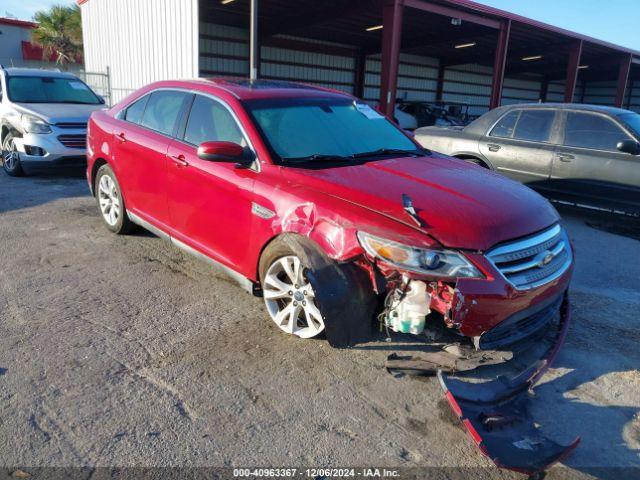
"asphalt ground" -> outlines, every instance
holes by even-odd
[[[270,323],[261,299],[250,296],[221,274],[151,234],[141,232],[128,236],[114,236],[102,224],[82,173],[12,178],[0,173],[0,467],[0,477],[45,467],[87,467],[77,471],[89,479],[102,467],[378,467],[415,468],[426,475],[447,478],[522,478],[494,467],[478,451],[450,412],[436,380],[395,379],[382,368],[390,346],[378,343],[345,350],[332,349],[324,340],[302,340],[285,336]],[[536,389],[531,412],[551,438],[567,443],[580,434],[583,442],[564,464],[553,468],[546,478],[629,478],[640,473],[640,231],[631,223],[563,208],[561,214],[575,246],[577,261],[571,294],[574,316],[566,343],[555,364]]]

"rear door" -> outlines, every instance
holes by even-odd
[[[118,126],[114,132],[113,153],[118,169],[119,180],[124,191],[128,210],[160,228],[165,229],[169,223],[168,209],[166,200],[167,180],[167,172],[166,157],[169,146],[177,129],[179,117],[189,96],[186,92],[174,90],[158,90],[135,102],[124,111]]]
[[[640,158],[618,151],[616,147],[618,142],[633,138],[618,122],[603,113],[569,110],[563,113],[563,135],[554,158],[551,183],[554,190],[567,200],[580,202],[599,207],[629,210],[634,203],[636,212],[640,201]]]
[[[201,160],[197,155],[198,146],[205,141],[229,141],[249,147],[249,142],[235,114],[227,104],[212,97],[197,94],[176,141],[170,146],[168,154],[168,203],[173,235],[178,240],[237,271],[245,262],[250,239],[252,212],[253,186],[258,171],[251,168],[238,168],[234,163]]]
[[[503,116],[480,142],[480,151],[490,162],[499,171],[534,188],[545,189],[550,177],[556,138],[556,110],[547,108],[512,110]]]

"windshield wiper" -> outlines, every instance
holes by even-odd
[[[425,156],[431,153],[424,150],[414,150],[394,149],[383,148],[368,152],[363,152],[351,155],[350,157],[355,159],[359,158],[363,158],[372,157],[383,155],[402,155]]]
[[[300,163],[315,161],[336,161],[334,160],[343,161],[347,161],[351,159],[348,157],[338,155],[318,154],[313,154],[308,156],[300,157],[296,157],[284,158],[283,160],[287,162],[302,162]]]

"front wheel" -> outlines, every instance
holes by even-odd
[[[8,133],[5,137],[2,146],[3,169],[8,175],[16,177],[25,175],[21,164],[15,138],[12,133]]]
[[[266,307],[269,314],[276,326],[286,333],[295,335],[301,338],[312,338],[321,334],[325,328],[324,321],[315,301],[315,292],[306,276],[306,268],[298,256],[292,253],[283,251],[269,259],[262,280],[263,294]]]

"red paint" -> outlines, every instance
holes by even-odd
[[[243,156],[244,149],[241,145],[230,142],[204,142],[198,147],[197,154],[201,159],[213,161],[223,159],[234,159],[238,160]]]
[[[546,200],[520,184],[462,161],[437,155],[421,158],[395,158],[336,168],[317,169],[287,168],[274,163],[267,148],[240,101],[251,98],[346,96],[328,89],[274,88],[250,88],[226,81],[194,80],[159,82],[139,90],[108,111],[94,112],[90,121],[88,176],[91,183],[95,161],[109,162],[117,176],[127,208],[153,226],[253,281],[257,281],[257,267],[261,251],[272,239],[285,232],[307,236],[331,258],[342,261],[364,260],[364,253],[355,234],[360,230],[415,246],[462,249],[484,275],[485,279],[459,280],[456,286],[461,295],[453,293],[450,286],[439,283],[439,301],[442,308],[452,305],[452,320],[465,335],[479,335],[514,313],[541,302],[565,289],[571,276],[571,270],[555,281],[534,290],[514,291],[481,253],[498,243],[535,233],[556,223],[560,218]],[[160,87],[189,89],[217,97],[231,108],[244,128],[259,160],[260,171],[239,167],[232,161],[212,161],[199,158],[196,146],[174,140],[117,118],[121,110],[146,93]],[[403,192],[410,195],[424,227],[418,227],[403,209],[401,200]],[[272,218],[263,218],[252,213],[253,202],[275,213]],[[208,145],[235,154],[239,146],[219,145]],[[393,267],[379,264],[383,273],[393,271]]]

